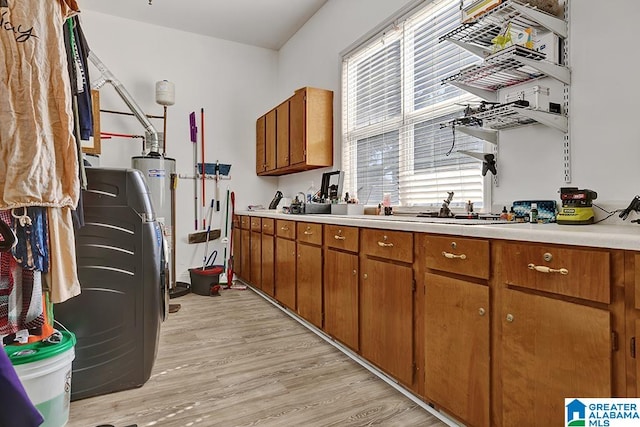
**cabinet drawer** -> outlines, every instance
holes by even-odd
[[[318,245],[322,245],[322,224],[313,223],[297,222],[297,238],[299,242],[304,242],[313,244]]]
[[[250,229],[250,217],[244,215],[240,217],[240,227],[243,229]]]
[[[610,303],[610,253],[605,250],[567,248],[558,246],[521,243],[504,243],[502,250],[504,276],[507,284],[605,303]]]
[[[276,220],[276,236],[291,239],[295,239],[295,231],[296,233],[295,225],[295,221],[283,220]]]
[[[262,230],[264,234],[273,235],[275,230],[274,225],[274,219],[270,218],[262,218]]]
[[[422,235],[418,238],[424,248],[426,268],[485,279],[489,279],[490,259],[489,241],[446,236],[438,236]]]
[[[362,251],[364,254],[408,263],[413,263],[413,234],[409,232],[394,231],[371,229],[364,229],[362,233]]]
[[[261,218],[257,217],[250,217],[250,227],[252,231],[255,231],[260,232],[262,229],[261,225],[262,223]]]
[[[359,245],[358,236],[359,238],[358,228],[354,227],[348,227],[336,225],[325,225],[325,242],[327,247],[341,249],[352,252],[357,253]]]

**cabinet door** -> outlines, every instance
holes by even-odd
[[[275,296],[277,300],[292,310],[296,309],[296,253],[295,241],[282,238],[276,238],[276,263],[277,267],[275,270]]]
[[[331,250],[327,250],[325,259],[324,294],[324,311],[325,315],[324,326],[327,333],[356,351],[359,349],[358,340],[358,305],[358,255]]]
[[[274,290],[275,279],[274,274],[274,235],[262,234],[261,238],[262,242],[261,252],[262,266],[262,290],[272,297],[275,295]]]
[[[295,164],[304,163],[306,160],[306,90],[298,90],[290,99],[290,143],[291,165]]]
[[[231,238],[232,240],[232,250],[233,262],[231,266],[234,274],[238,276],[238,277],[242,277],[241,264],[241,229],[239,225],[239,220],[234,222],[234,224]]]
[[[302,317],[318,327],[322,328],[322,247],[298,243],[297,246],[297,270],[296,274],[297,298],[297,312]]]
[[[266,159],[265,155],[266,139],[266,116],[262,116],[256,120],[256,173],[259,174],[263,173],[266,169]]]
[[[276,167],[276,143],[277,135],[276,110],[274,109],[266,113],[265,128],[265,155],[264,153],[265,161],[265,172],[273,171]]]
[[[241,256],[239,260],[240,262],[240,277],[249,282],[251,282],[251,257],[250,234],[251,234],[250,230],[245,229],[240,230],[241,239],[240,237]]]
[[[502,374],[503,426],[529,425],[534,417],[537,425],[564,425],[564,397],[611,397],[612,377],[611,315],[608,311],[517,291],[506,288],[502,316]]]
[[[277,134],[276,143],[276,168],[283,168],[289,166],[290,162],[290,153],[289,114],[289,102],[285,101],[276,108],[277,129],[276,136]]]
[[[374,363],[405,384],[411,386],[413,378],[413,269],[409,266],[404,266],[371,259],[363,258],[362,281],[360,300],[360,347],[362,356]]]
[[[255,286],[261,289],[262,275],[261,277],[262,269],[262,264],[261,266],[262,256],[261,252],[262,242],[261,233],[252,231],[251,233],[250,246],[251,250],[250,263],[250,275],[251,283]]]
[[[489,326],[489,287],[481,285],[432,274],[425,274],[426,292],[425,301],[425,392],[427,398],[472,426],[489,426]]]

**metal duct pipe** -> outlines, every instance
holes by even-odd
[[[103,86],[107,82],[111,84],[134,115],[140,122],[145,129],[145,135],[151,141],[147,141],[147,145],[152,153],[159,153],[159,147],[160,143],[158,133],[145,114],[137,104],[121,82],[120,82],[106,66],[91,50],[88,56],[90,60],[97,68],[101,73],[101,78],[91,84],[92,89],[98,89]]]

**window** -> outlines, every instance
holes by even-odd
[[[482,163],[475,158],[459,153],[460,150],[484,152],[484,141],[442,125],[463,115],[464,106],[479,101],[474,96],[452,85],[442,84],[442,80],[456,73],[462,68],[479,60],[450,42],[439,42],[439,37],[460,26],[460,0],[435,0],[424,4],[348,54],[343,59],[343,169],[345,173],[345,189],[356,190],[361,203],[378,204],[385,193],[389,193],[393,204],[401,206],[440,206],[450,190],[455,192],[453,204],[460,206],[469,199],[478,207],[483,207],[485,179],[482,175]]]

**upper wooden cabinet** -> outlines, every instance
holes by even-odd
[[[328,90],[305,87],[296,91],[294,95],[264,115],[257,119],[256,126],[256,174],[261,175],[282,175],[302,171],[331,166],[333,162],[333,92]]]

